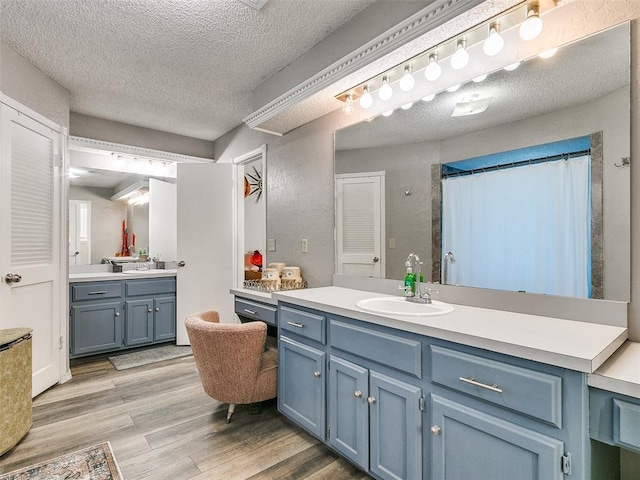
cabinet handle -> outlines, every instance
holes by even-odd
[[[109,293],[106,291],[92,291],[94,292],[90,292],[87,294],[92,295],[99,295]]]
[[[375,397],[371,396],[370,395],[367,399],[368,404],[371,405],[375,404],[377,401]]]
[[[357,389],[354,393],[354,397],[357,398],[361,398],[362,396],[362,392],[358,390]]]
[[[489,390],[493,392],[503,394],[503,389],[499,388],[497,384],[489,385],[476,381],[474,377],[459,377],[459,380],[465,383]]]
[[[321,376],[321,372],[319,371],[314,371],[314,373],[313,373],[316,378],[317,376],[317,378]]]
[[[115,312],[115,317],[119,317],[120,315],[120,313],[119,312]]]
[[[287,321],[287,324],[294,327],[299,328],[303,328],[304,326],[304,324],[290,321]]]
[[[248,309],[247,310],[246,308],[242,310],[247,313],[252,315],[256,315],[256,311],[255,311]]]
[[[155,309],[156,312],[159,312],[160,310],[159,306],[158,308],[157,306]]]
[[[436,436],[441,434],[441,429],[439,426],[435,425],[431,426],[430,430],[432,434],[432,435]]]
[[[152,309],[148,309],[148,313],[152,313],[154,311]]]

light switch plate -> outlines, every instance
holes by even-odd
[[[302,253],[308,253],[308,239],[302,239]]]
[[[276,239],[270,238],[267,242],[267,251],[270,252],[275,252],[276,250]]]
[[[391,249],[395,249],[396,247],[396,240],[393,238],[388,240],[388,248]]]

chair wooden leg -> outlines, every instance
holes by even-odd
[[[235,404],[231,403],[228,408],[226,423],[230,423],[231,419],[235,409]]]

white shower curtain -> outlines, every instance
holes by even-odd
[[[591,247],[590,208],[590,155],[567,159],[443,179],[443,253],[451,251],[457,261],[449,266],[449,283],[476,287],[588,298],[590,294],[590,251]]]

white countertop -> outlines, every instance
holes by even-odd
[[[455,309],[452,313],[440,316],[422,317],[385,316],[363,312],[354,305],[358,300],[383,296],[379,294],[337,287],[316,288],[272,293],[274,299],[368,322],[433,337],[587,373],[595,372],[627,340],[628,332],[626,328],[525,314],[460,305],[454,305]]]
[[[600,367],[593,373],[588,375],[588,385],[597,388],[635,397],[640,399],[640,343],[627,341]]]
[[[120,280],[127,279],[149,278],[166,277],[175,277],[177,273],[177,269],[156,269],[144,271],[128,270],[132,273],[93,272],[89,273],[77,273],[69,274],[69,283],[75,283],[95,281]]]
[[[277,305],[277,300],[272,297],[271,293],[254,290],[243,288],[231,288],[230,293],[237,296],[254,300],[258,301],[272,305]]]

